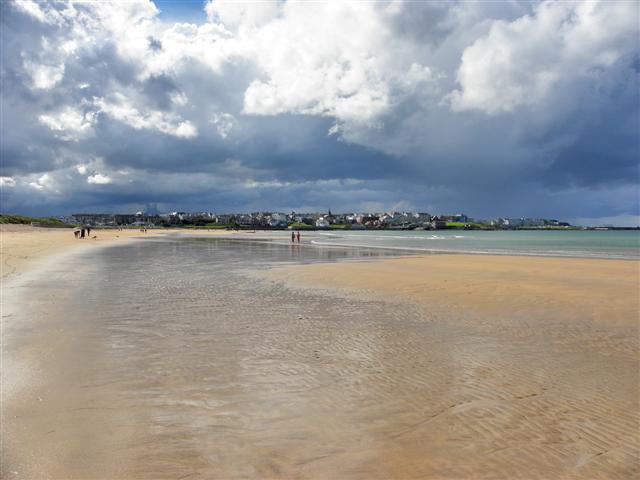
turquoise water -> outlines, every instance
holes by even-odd
[[[362,231],[340,232],[317,232],[311,242],[319,246],[354,246],[398,249],[414,251],[437,252],[475,253],[479,254],[528,255],[598,258],[640,259],[640,231],[548,231]]]

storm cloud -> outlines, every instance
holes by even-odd
[[[135,211],[153,205],[161,210],[256,211],[326,210],[343,211],[410,209],[443,213],[464,212],[474,217],[509,216],[552,217],[590,223],[639,224],[640,108],[638,81],[640,69],[640,12],[637,2],[313,2],[291,1],[255,2],[207,1],[200,22],[190,9],[184,20],[162,14],[163,2],[139,1],[122,2],[26,1],[2,2],[2,128],[0,185],[3,211],[40,215],[89,211]]]

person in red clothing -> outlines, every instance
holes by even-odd
[[[298,231],[296,237],[297,235],[297,242],[300,243],[300,240],[301,236],[300,231]]]

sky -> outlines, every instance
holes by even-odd
[[[256,2],[213,0],[189,2],[136,0],[123,2],[29,1],[1,1],[1,92],[0,211],[41,216],[89,212],[182,211],[245,212],[256,211],[376,211],[409,210],[443,214],[463,213],[476,218],[539,216],[581,224],[640,225],[640,7],[636,1],[535,1],[455,2],[385,1],[375,2],[267,0]]]

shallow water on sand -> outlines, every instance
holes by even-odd
[[[221,239],[150,239],[79,255],[7,293],[14,299],[4,319],[3,357],[12,367],[3,380],[8,384],[22,382],[3,402],[3,478],[409,478],[424,477],[523,478],[580,477],[625,478],[637,472],[636,360],[614,350],[615,334],[600,334],[599,342],[584,343],[598,332],[576,331],[562,338],[565,326],[555,326],[556,342],[520,327],[517,334],[473,326],[472,319],[450,318],[408,304],[285,287],[253,275],[253,271],[287,263],[368,259],[385,254],[378,251],[329,249]]]

